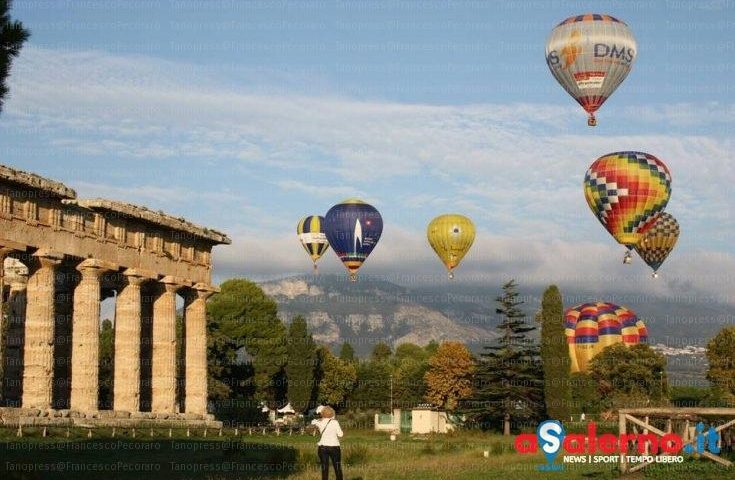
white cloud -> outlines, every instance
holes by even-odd
[[[383,273],[443,275],[415,224],[431,210],[463,211],[473,216],[482,234],[461,272],[493,283],[511,271],[530,282],[541,283],[557,279],[603,288],[686,289],[708,290],[732,289],[732,280],[707,272],[733,267],[731,239],[735,232],[732,217],[735,145],[731,137],[688,133],[687,127],[731,124],[735,115],[732,104],[646,106],[627,112],[631,123],[646,129],[624,129],[612,134],[602,126],[579,133],[584,121],[575,105],[429,105],[360,100],[328,95],[313,96],[270,89],[243,90],[221,85],[214,73],[191,66],[142,57],[121,57],[99,52],[68,53],[27,46],[15,66],[2,128],[7,132],[35,129],[35,142],[85,155],[112,155],[127,162],[149,160],[175,171],[185,161],[217,161],[234,173],[247,168],[247,180],[326,199],[361,194],[387,208],[385,236],[366,268]],[[673,172],[673,195],[669,209],[682,223],[681,253],[667,263],[667,278],[652,285],[641,267],[620,270],[618,249],[588,211],[581,194],[581,179],[590,162],[604,153],[631,149],[649,151],[664,160]],[[121,186],[86,184],[74,185],[86,195],[112,196],[138,203],[143,200],[189,209],[187,202],[212,203],[230,215],[200,222],[217,222],[242,210],[243,221],[216,226],[232,233],[236,244],[216,252],[219,271],[253,275],[271,275],[308,269],[308,258],[299,248],[289,220],[268,215],[263,198],[225,191],[218,185],[199,193],[179,184]],[[293,217],[300,206],[277,205]],[[302,179],[304,169],[321,179],[314,182]],[[717,258],[706,252],[713,249],[728,252]],[[204,168],[197,175],[206,179],[208,172]],[[626,276],[636,270],[635,280]]]
[[[605,245],[589,241],[541,240],[495,235],[486,231],[479,231],[475,243],[456,272],[456,281],[484,285],[494,288],[511,278],[528,287],[540,288],[554,282],[564,290],[593,292],[602,296],[613,293],[669,297],[693,296],[699,299],[708,298],[713,301],[735,304],[732,287],[734,282],[735,260],[734,255],[698,250],[682,255],[672,255],[661,269],[659,279],[651,279],[649,267],[636,256],[632,265],[622,265],[623,248],[612,244]],[[221,279],[236,275],[262,279],[292,274],[305,274],[311,271],[311,261],[299,245],[295,234],[288,236],[266,237],[251,232],[235,236],[232,247],[217,249],[215,255],[215,271]],[[403,285],[420,284],[444,285],[447,281],[447,273],[425,239],[425,233],[394,226],[386,227],[378,245],[360,270],[360,276],[377,277]],[[320,270],[328,273],[346,273],[333,251],[329,249],[319,262]]]
[[[365,193],[352,187],[346,186],[328,186],[313,184],[309,184],[296,180],[289,179],[285,180],[278,180],[272,183],[285,191],[299,191],[320,198],[349,197],[357,196],[360,197],[366,197]]]

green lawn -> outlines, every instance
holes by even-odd
[[[137,438],[130,438],[130,432],[117,431],[117,438],[112,438],[109,428],[96,432],[93,438],[86,438],[87,430],[77,430],[67,439],[65,430],[51,430],[48,438],[42,438],[39,430],[25,428],[23,438],[16,438],[14,430],[0,429],[0,479],[157,478],[187,478],[210,479],[287,478],[291,480],[319,479],[314,437],[307,435],[286,435],[219,436],[211,430],[205,439],[200,431],[188,438],[179,431],[168,439],[168,431],[156,431],[153,439],[148,432],[137,431]],[[441,436],[417,437],[401,435],[392,443],[386,435],[368,431],[348,431],[343,443],[343,459],[346,479],[444,480],[497,479],[515,480],[552,478],[577,479],[619,479],[614,466],[566,465],[564,473],[544,473],[537,471],[537,466],[546,462],[541,455],[520,455],[513,452],[511,441],[500,436],[471,432]],[[668,480],[733,478],[734,473],[710,462],[696,461],[677,467],[656,466],[630,478],[660,478]],[[490,451],[490,458],[484,458],[483,451]]]

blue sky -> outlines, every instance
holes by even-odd
[[[361,196],[381,210],[385,223],[384,237],[362,272],[404,282],[444,282],[444,273],[423,238],[426,222],[447,211],[468,214],[478,226],[478,240],[458,274],[466,280],[498,282],[512,275],[533,286],[555,281],[566,287],[638,291],[660,295],[707,292],[732,303],[733,280],[733,171],[735,4],[730,1],[591,2],[373,1],[116,1],[15,1],[14,13],[33,33],[12,72],[10,97],[0,118],[2,163],[64,181],[82,196],[101,196],[147,205],[230,233],[234,245],[216,249],[216,279],[239,274],[257,278],[309,271],[308,258],[295,241],[295,224],[302,215],[326,212],[330,206],[348,196]],[[668,209],[683,225],[681,242],[655,283],[640,260],[628,268],[618,264],[623,251],[598,224],[584,202],[581,183],[585,170],[600,154],[631,149],[653,153],[670,165],[674,190]],[[554,81],[544,62],[544,43],[552,27],[570,15],[593,11],[615,15],[630,24],[638,43],[638,59],[629,77],[598,114],[599,127],[588,129],[583,112]],[[325,271],[342,271],[331,251],[322,262]]]

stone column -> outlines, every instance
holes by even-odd
[[[205,284],[197,283],[187,296],[185,314],[185,413],[207,414],[207,340],[206,317],[206,299],[217,290]]]
[[[140,410],[140,377],[141,367],[140,363],[142,310],[141,305],[141,285],[149,278],[134,269],[127,269],[123,274],[126,278],[126,282],[118,294],[116,301],[115,326],[114,381],[114,410],[136,412]]]
[[[151,411],[161,413],[176,413],[176,292],[186,284],[186,282],[171,276],[167,276],[160,280],[159,291],[153,305],[152,343],[153,349],[152,355],[151,392]]]
[[[5,320],[5,316],[6,308],[4,300],[5,281],[4,266],[4,262],[7,255],[10,251],[7,249],[0,247],[0,406],[4,405],[5,398],[4,394],[5,390],[4,386],[5,380],[5,362],[4,362],[6,347],[7,326]]]
[[[5,321],[7,309],[5,302],[5,287],[6,283],[4,267],[5,259],[11,252],[16,251],[19,246],[21,251],[25,251],[25,246],[9,242],[9,245],[4,245],[5,241],[0,247],[0,406],[5,405],[5,387],[4,387],[6,375],[5,368],[5,364],[8,327],[8,323]],[[4,195],[0,195],[0,212],[4,212],[2,201]]]
[[[23,408],[50,408],[52,399],[54,326],[55,322],[55,297],[54,279],[56,266],[61,262],[63,255],[48,251],[39,251],[33,255],[36,264],[29,267],[30,272],[27,288],[27,299],[23,361],[23,381],[22,404]]]
[[[100,281],[100,275],[107,270],[115,270],[114,266],[106,262],[94,259],[88,259],[81,262],[76,268],[81,274],[81,281],[74,290],[72,335],[71,366],[71,385],[70,408],[79,411],[94,411],[98,410],[99,386],[99,348],[101,288]]]
[[[14,407],[21,407],[23,350],[26,297],[28,275],[17,270],[10,280],[10,290],[6,307],[8,312],[8,323],[4,353],[4,370],[3,397],[7,406]]]

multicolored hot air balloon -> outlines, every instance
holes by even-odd
[[[646,153],[629,151],[611,153],[597,159],[590,167],[586,173],[584,181],[584,194],[590,208],[601,223],[615,239],[630,250],[640,241],[642,235],[655,221],[668,203],[671,192],[671,175],[665,164],[654,156]],[[630,263],[631,258],[629,250],[624,258],[624,263]]]
[[[546,45],[546,62],[552,74],[561,85],[583,108],[589,114],[588,125],[596,126],[595,113],[627,76],[636,57],[636,43],[631,30],[625,23],[610,15],[596,14],[585,14],[567,18],[553,29]]]
[[[330,244],[349,272],[351,281],[356,281],[357,271],[373,250],[381,236],[383,223],[380,213],[372,206],[358,199],[348,199],[330,208],[325,217],[325,233]]]
[[[317,270],[317,262],[324,252],[330,247],[323,229],[324,223],[324,217],[316,215],[308,216],[302,218],[297,225],[297,235],[302,245],[313,261],[313,266],[315,273]]]
[[[627,346],[646,342],[648,334],[644,323],[630,309],[606,302],[580,304],[565,311],[565,330],[571,363],[571,373],[586,372],[589,367],[589,362],[606,347],[618,343],[622,343]]]
[[[641,239],[634,247],[639,256],[653,269],[652,277],[657,278],[658,274],[657,271],[673,249],[678,239],[680,231],[679,224],[673,216],[663,211],[653,225],[643,234]]]
[[[427,237],[430,245],[445,265],[448,270],[450,279],[454,278],[453,269],[458,266],[460,262],[469,250],[473,243],[475,238],[475,229],[474,225],[470,219],[462,215],[456,214],[445,214],[434,218],[429,224],[427,228]]]

